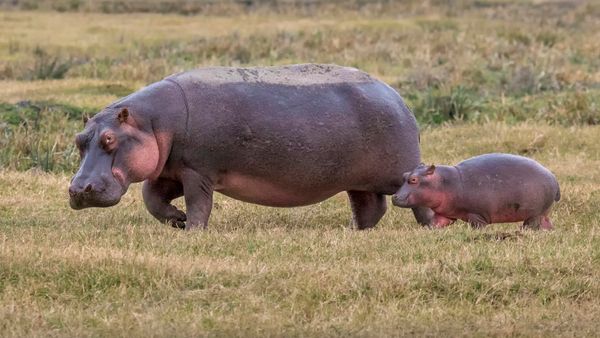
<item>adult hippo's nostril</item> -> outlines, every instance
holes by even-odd
[[[122,190],[120,185],[104,181],[97,177],[76,177],[68,189],[69,193],[70,205],[73,209],[81,209],[91,207],[105,207],[113,205],[117,203],[122,195]]]
[[[71,197],[76,197],[80,196],[84,194],[88,195],[97,192],[96,185],[92,183],[88,183],[84,186],[85,185],[73,184],[71,185],[68,190]]]

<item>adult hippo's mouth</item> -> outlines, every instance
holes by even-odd
[[[72,209],[78,210],[87,208],[92,207],[108,207],[113,206],[119,203],[121,198],[111,200],[102,198],[98,196],[98,194],[92,191],[93,192],[87,193],[85,192],[76,196],[70,195],[70,205]]]
[[[123,174],[119,171],[113,170],[112,178],[104,177],[98,180],[90,180],[83,183],[80,183],[74,179],[69,188],[70,203],[70,207],[77,210],[92,207],[109,207],[118,204],[121,198],[127,191],[127,187],[124,183],[124,179]]]

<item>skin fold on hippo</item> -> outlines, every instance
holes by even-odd
[[[403,183],[403,173],[413,168],[420,162],[419,131],[414,117],[401,98],[391,87],[356,69],[330,65],[307,64],[278,67],[252,68],[204,68],[173,75],[113,103],[85,123],[85,128],[76,138],[76,144],[81,153],[81,164],[69,187],[71,208],[106,207],[117,204],[131,183],[143,182],[143,198],[148,211],[160,221],[189,229],[207,226],[213,203],[213,193],[217,192],[242,201],[276,207],[292,207],[317,203],[345,190],[348,194],[355,224],[359,230],[375,226],[386,211],[386,196],[395,193]],[[416,206],[413,211],[418,223],[429,224],[434,213],[429,209]],[[171,201],[183,195],[186,206],[185,213],[172,205]]]
[[[523,221],[523,228],[541,229],[552,229],[553,226],[548,216],[552,204],[560,199],[559,185],[555,177],[550,171],[534,160],[516,155],[495,153],[477,156],[464,161],[455,166],[428,166],[421,164],[411,171],[404,174],[405,182],[399,191],[393,196],[392,201],[395,206],[413,208],[418,206],[431,208],[435,214],[431,226],[440,228],[448,226],[458,219],[468,222],[476,229],[492,223],[516,222]]]

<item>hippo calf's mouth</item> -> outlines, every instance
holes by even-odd
[[[409,202],[409,196],[411,195],[404,196],[406,197],[402,197],[398,194],[396,194],[392,196],[392,204],[399,207],[406,208],[412,207],[412,206]]]

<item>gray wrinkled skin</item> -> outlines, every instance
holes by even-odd
[[[385,84],[356,69],[327,65],[308,64],[282,67],[254,68],[205,68],[173,75],[114,103],[88,121],[78,140],[85,139],[87,143],[78,142],[83,158],[81,166],[69,189],[72,208],[115,205],[130,183],[144,181],[143,194],[145,203],[150,213],[161,221],[188,228],[206,227],[212,207],[212,196],[215,191],[246,202],[278,207],[291,207],[317,203],[342,191],[348,192],[355,224],[360,229],[374,227],[386,211],[385,195],[394,194],[403,183],[402,173],[413,169],[420,161],[419,134],[415,119],[398,94]],[[432,214],[427,208],[414,208],[415,216],[420,223],[427,224]],[[186,199],[186,214],[169,203],[182,195]]]
[[[477,156],[464,161],[455,166],[430,166],[420,165],[410,172],[404,173],[405,183],[392,199],[393,204],[400,207],[429,207],[435,212],[431,225],[435,227],[446,227],[458,219],[468,222],[477,228],[493,223],[524,221],[523,227],[551,229],[553,226],[548,216],[552,204],[560,199],[559,185],[555,177],[550,171],[534,160],[521,156],[495,153]]]

